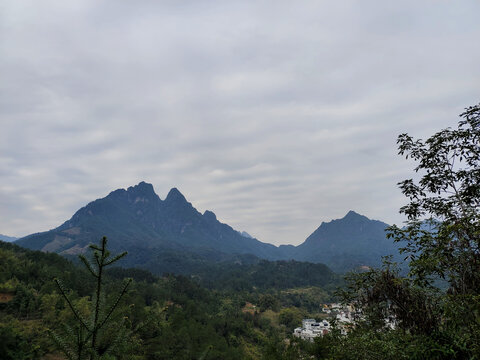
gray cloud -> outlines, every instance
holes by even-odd
[[[479,101],[480,83],[480,48],[474,46],[480,35],[476,14],[480,12],[479,2],[417,1],[387,2],[378,0],[333,2],[242,1],[133,2],[59,1],[25,2],[3,1],[0,13],[0,179],[0,233],[17,236],[53,228],[71,216],[76,209],[118,187],[127,187],[143,180],[153,183],[162,199],[171,187],[177,186],[200,211],[213,210],[219,219],[266,242],[298,244],[322,222],[343,216],[350,209],[391,223],[403,221],[397,211],[404,201],[395,183],[411,175],[412,164],[396,156],[395,137],[403,131],[423,138],[446,126],[454,126],[462,109]]]

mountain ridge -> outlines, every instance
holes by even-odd
[[[170,190],[165,200],[161,200],[155,193],[151,184],[142,182],[135,186],[110,192],[106,197],[92,201],[77,211],[71,218],[55,229],[40,233],[32,234],[18,240],[16,244],[37,250],[50,251],[66,254],[82,253],[90,241],[94,241],[94,234],[98,237],[105,235],[110,238],[110,245],[120,250],[127,249],[133,245],[131,238],[141,238],[134,240],[136,246],[141,239],[141,247],[152,248],[166,246],[196,248],[212,248],[228,253],[259,253],[264,258],[271,258],[266,249],[274,248],[274,245],[263,243],[257,240],[244,237],[228,225],[218,221],[216,215],[211,211],[207,210],[202,216],[176,187]]]
[[[142,181],[136,185],[110,192],[106,197],[94,200],[78,210],[73,216],[58,227],[48,231],[29,235],[16,241],[18,245],[32,249],[59,253],[63,255],[75,255],[84,252],[90,243],[105,235],[110,239],[110,246],[115,250],[125,250],[139,254],[138,264],[152,261],[140,257],[158,256],[161,251],[172,251],[179,254],[186,253],[218,252],[218,254],[251,254],[259,258],[269,260],[291,260],[323,263],[340,272],[360,266],[374,266],[379,264],[382,256],[397,249],[390,240],[386,239],[384,230],[389,225],[377,220],[372,220],[351,210],[342,218],[323,223],[299,246],[287,245],[276,246],[245,235],[226,224],[219,222],[214,212],[207,210],[201,215],[177,188],[171,188],[164,201],[155,193],[153,185]]]
[[[6,242],[13,242],[17,240],[19,239],[16,237],[9,236],[2,234],[0,234],[0,240]]]

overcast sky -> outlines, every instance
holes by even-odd
[[[476,0],[354,1],[178,1],[75,1],[1,0],[0,13],[0,233],[17,237],[57,227],[79,208],[117,188],[126,188],[143,180],[152,184],[163,200],[171,187],[177,187],[199,211],[212,210],[218,219],[265,242],[299,244],[324,221],[342,217],[351,209],[374,219],[401,224],[398,208],[405,202],[395,183],[412,175],[413,164],[396,155],[396,138],[402,131],[423,138],[447,126],[455,126],[463,109],[480,101],[480,2]]]

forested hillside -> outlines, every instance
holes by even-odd
[[[308,263],[295,270],[297,264],[290,262],[269,263],[262,262],[251,266],[253,267],[237,280],[248,285],[243,288],[228,283],[248,269],[241,267],[210,281],[211,291],[199,285],[197,280],[179,276],[157,277],[146,271],[138,269],[113,268],[107,272],[106,285],[108,294],[121,287],[123,278],[128,277],[134,279],[117,312],[127,320],[121,325],[129,335],[118,347],[116,355],[120,358],[153,359],[196,359],[206,353],[206,359],[258,359],[268,357],[287,335],[287,328],[280,324],[281,314],[292,306],[304,310],[295,311],[297,322],[304,316],[320,312],[320,303],[332,300],[332,292],[316,287],[299,287],[295,290],[285,288],[295,284],[295,276],[307,273]],[[62,324],[75,325],[75,319],[53,280],[59,278],[73,300],[74,305],[87,317],[91,310],[94,282],[87,271],[56,254],[50,254],[24,249],[12,244],[0,242],[0,295],[0,359],[32,359],[59,352],[48,333],[48,328],[61,334],[66,331]],[[314,282],[321,282],[333,287],[331,273],[326,269],[326,275],[307,277],[301,285],[310,285]],[[290,279],[284,275],[293,271]]]

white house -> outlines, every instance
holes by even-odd
[[[330,323],[325,320],[318,322],[314,319],[303,319],[302,322],[302,327],[296,328],[293,333],[293,336],[299,337],[299,338],[313,342],[315,337],[322,336],[326,334],[330,331]]]

